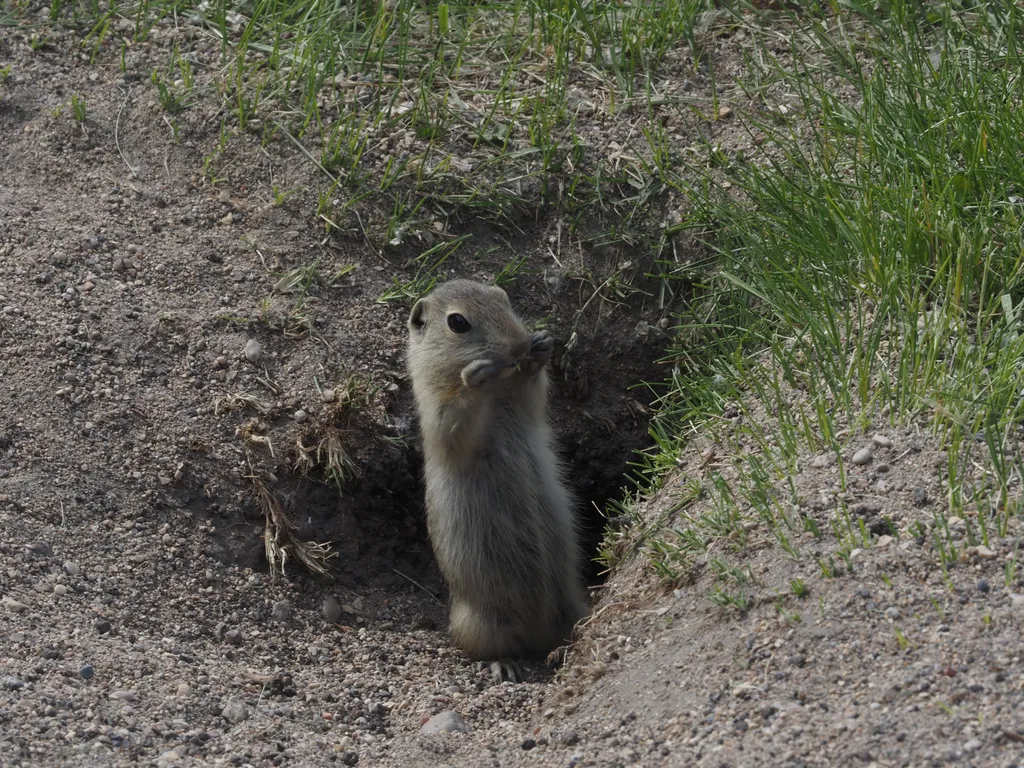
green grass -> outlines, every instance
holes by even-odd
[[[713,0],[682,0],[672,3],[620,2],[616,0],[521,0],[424,4],[410,0],[383,3],[280,0],[204,3],[187,0],[70,3],[51,0],[48,21],[77,27],[93,62],[104,56],[127,69],[129,48],[154,38],[159,27],[190,27],[200,33],[179,37],[168,51],[165,65],[143,72],[156,100],[169,115],[181,114],[213,89],[221,102],[224,138],[204,162],[203,177],[213,186],[225,180],[224,143],[245,132],[256,132],[265,144],[278,141],[296,145],[321,176],[317,215],[327,234],[356,234],[381,251],[406,244],[422,249],[438,220],[448,229],[477,219],[514,230],[553,210],[561,216],[567,233],[583,235],[590,242],[641,242],[649,238],[651,205],[666,190],[664,172],[670,159],[660,122],[631,138],[633,126],[657,110],[682,113],[714,107],[661,97],[667,68],[684,79],[703,66],[703,44],[714,25]],[[636,144],[611,161],[596,140],[606,137],[579,129],[597,116],[622,120],[611,135]],[[37,22],[27,4],[13,6],[6,21]],[[211,39],[216,42],[215,58],[205,55]],[[37,36],[44,41],[47,25],[38,24]]]
[[[87,118],[87,106],[84,98],[78,94],[72,94],[71,101],[72,113],[75,121],[81,124],[85,122]]]
[[[1024,11],[1012,3],[899,3],[850,4],[839,14],[805,11],[782,22],[795,32],[788,50],[780,52],[763,16],[745,16],[743,24],[760,43],[741,82],[754,103],[763,107],[743,115],[747,129],[760,139],[748,156],[705,146],[700,172],[668,180],[691,198],[691,213],[677,228],[694,230],[715,255],[715,267],[702,277],[681,323],[681,344],[673,358],[676,373],[664,392],[654,430],[658,448],[649,455],[647,483],[674,472],[687,428],[699,423],[730,451],[727,471],[710,473],[710,505],[693,528],[743,545],[742,520],[758,518],[787,552],[802,526],[792,480],[802,456],[833,454],[844,490],[849,469],[842,463],[847,440],[872,424],[919,422],[940,439],[948,455],[944,480],[949,509],[940,507],[930,538],[944,572],[969,547],[1007,534],[1009,521],[1020,511],[1024,280],[1024,57],[1018,43],[1024,30]],[[850,570],[850,552],[871,545],[873,536],[840,505],[829,524],[840,548],[819,564],[824,577]],[[720,415],[731,402],[757,410],[732,430],[720,428]],[[661,277],[667,284],[694,278],[667,262]],[[950,534],[946,519],[964,517],[967,534],[961,541]],[[985,467],[985,483],[974,483],[972,469]],[[787,93],[783,111],[775,100]]]

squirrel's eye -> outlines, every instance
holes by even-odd
[[[452,313],[447,316],[447,323],[450,329],[457,334],[461,334],[470,331],[472,326],[464,316],[458,313]]]

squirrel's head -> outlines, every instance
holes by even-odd
[[[428,376],[439,383],[457,379],[465,366],[477,360],[486,359],[512,366],[530,351],[531,335],[515,314],[507,294],[501,288],[463,279],[445,282],[416,302],[409,316],[409,361],[414,374]]]

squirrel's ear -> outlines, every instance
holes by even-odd
[[[408,323],[410,330],[420,330],[425,326],[426,322],[427,299],[423,298],[418,300],[414,305],[411,311]]]

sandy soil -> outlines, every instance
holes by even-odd
[[[690,583],[668,592],[635,553],[595,593],[595,611],[556,677],[536,666],[528,683],[495,685],[447,643],[442,589],[424,532],[410,396],[402,362],[406,305],[377,302],[424,243],[388,249],[348,231],[326,238],[314,212],[318,177],[294,146],[283,140],[262,147],[257,132],[237,134],[220,156],[216,188],[199,171],[219,140],[221,112],[211,97],[180,113],[174,141],[147,75],[166,55],[171,33],[130,50],[123,74],[113,52],[90,64],[68,34],[33,52],[26,33],[0,29],[0,64],[13,66],[0,91],[0,741],[0,766],[225,765],[507,766],[1014,765],[1024,760],[1022,630],[1024,584],[1004,568],[1019,546],[1019,528],[957,566],[945,583],[929,542],[909,533],[942,502],[942,458],[923,425],[874,425],[893,442],[859,470],[849,493],[870,526],[894,520],[892,541],[856,555],[851,572],[826,580],[816,563],[831,553],[827,538],[800,540],[801,560],[790,559],[757,532],[735,558],[755,576],[750,610],[726,612],[707,601],[714,576],[698,566]],[[549,247],[558,222],[542,217],[510,232],[444,221],[443,237],[470,232],[474,240],[446,264],[450,274],[488,279],[519,254],[531,267],[507,288],[528,318],[546,317],[563,344],[575,329],[576,349],[559,357],[552,412],[579,494],[600,503],[616,492],[631,451],[646,444],[644,395],[630,385],[658,376],[664,311],[638,293],[619,304],[586,302],[593,290],[576,275],[604,273],[630,256],[626,249],[569,243],[556,266]],[[290,560],[286,578],[271,579],[263,555],[264,518],[252,477],[288,506],[301,539],[332,543],[331,580],[315,578]],[[315,467],[302,478],[295,460],[334,429],[359,472],[339,490]],[[805,492],[805,513],[824,520],[837,501],[834,467],[809,455],[796,483]],[[281,275],[316,261],[318,277],[301,298],[280,289]],[[650,521],[673,501],[672,485],[643,510]],[[84,95],[88,116],[80,125],[67,106],[72,93]],[[697,443],[681,475],[708,471]],[[807,598],[786,596],[793,577],[809,584]],[[424,732],[424,723],[440,713],[441,727],[469,732]],[[299,189],[279,204],[273,189]],[[850,451],[871,441],[855,434]]]

